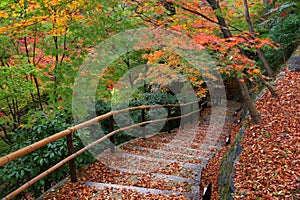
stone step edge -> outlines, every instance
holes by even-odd
[[[182,156],[189,159],[198,159],[204,162],[208,161],[207,160],[207,158],[200,155],[195,155],[195,156],[188,154],[178,152],[168,151],[164,150],[166,149],[159,149],[147,148],[139,146],[132,146],[133,149],[139,150],[143,150],[151,152],[155,154],[156,153],[160,155],[161,154],[171,155],[175,155]],[[210,151],[202,151],[205,153],[210,153]]]
[[[113,170],[117,170],[121,172],[129,173],[137,175],[138,174],[146,174],[153,175],[156,179],[160,178],[164,178],[168,180],[175,181],[183,182],[184,181],[188,182],[192,184],[199,184],[201,183],[201,179],[200,181],[201,174],[197,174],[197,177],[196,177],[192,179],[190,178],[186,178],[181,176],[177,176],[164,174],[152,172],[148,172],[140,170],[134,169],[136,170],[129,170],[125,168],[122,168],[108,167]],[[199,170],[200,172],[202,171],[200,170]]]
[[[130,173],[135,175],[138,174],[147,174],[152,175],[154,179],[158,179],[162,178],[167,180],[179,182],[183,182],[185,181],[191,184],[192,186],[192,193],[199,193],[200,189],[201,177],[201,170],[199,170],[200,174],[195,177],[193,177],[194,179],[182,177],[180,176],[176,176],[164,174],[156,173],[151,173],[140,170],[134,170],[134,171],[126,169],[127,168],[118,168],[110,167],[110,169],[115,170],[117,170],[121,172]]]
[[[207,164],[203,165],[205,164],[197,164],[182,162],[179,161],[174,159],[169,159],[171,160],[166,159],[153,157],[149,157],[141,155],[135,154],[123,153],[121,154],[129,157],[134,157],[132,158],[147,160],[151,161],[156,160],[154,161],[160,162],[173,163],[175,162],[181,165],[186,168],[189,168],[197,170],[197,169],[201,169]]]
[[[198,143],[191,142],[190,145],[190,146],[182,146],[182,143],[179,143],[179,140],[178,143],[174,143],[178,141],[174,141],[173,143],[160,143],[158,144],[163,144],[163,146],[168,146],[173,147],[184,148],[190,150],[203,151],[200,149],[191,148],[191,144],[192,145],[199,145],[204,146],[202,147],[206,150],[212,149],[210,148],[215,149],[213,148],[220,149],[222,147],[222,143],[214,143],[217,145],[209,145]],[[149,141],[148,140],[149,144],[157,144],[157,143]],[[157,149],[161,149],[164,147],[160,146],[162,147]]]
[[[104,189],[105,187],[112,188],[121,189],[134,190],[138,192],[138,193],[147,194],[145,193],[156,194],[163,194],[161,195],[175,194],[180,195],[181,193],[179,192],[174,191],[170,190],[163,190],[147,188],[132,186],[127,186],[114,184],[110,184],[93,182],[86,182],[86,185],[91,187],[95,187],[99,189]],[[182,193],[186,198],[199,199],[200,197],[200,195],[199,194],[187,193]]]
[[[171,148],[176,148],[180,151],[182,151],[178,149],[183,149],[183,151],[185,150],[193,152],[195,152],[195,154],[202,153],[210,153],[211,151],[209,150],[210,146],[209,148],[205,147],[206,148],[202,150],[200,149],[194,149],[189,147],[185,147],[176,145],[172,145],[168,143],[164,143],[166,144],[160,148],[155,149],[153,148],[148,148],[139,146],[135,146],[133,147],[142,148],[148,149],[159,150],[164,150],[168,151],[170,147]],[[177,151],[171,151],[174,152],[179,152]],[[154,143],[150,142],[152,143],[150,144],[156,144]],[[185,154],[188,155],[190,154]]]

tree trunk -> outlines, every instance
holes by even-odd
[[[262,62],[266,70],[269,77],[273,77],[274,75],[274,73],[269,64],[266,58],[264,53],[261,49],[257,48],[256,50],[260,59]]]
[[[42,98],[40,92],[40,90],[37,78],[34,76],[33,77],[36,88],[39,102],[41,112],[42,110],[43,112]]]
[[[123,60],[125,63],[129,72],[128,75],[129,80],[131,88],[133,88],[134,85],[133,84],[132,76],[130,72],[130,61],[128,56],[127,58],[126,58]]]
[[[239,80],[236,82],[238,82],[241,92],[242,96],[247,107],[250,113],[251,118],[253,123],[258,123],[260,120],[260,115],[257,110],[254,104],[251,99],[250,94],[249,96],[247,85],[243,82]],[[232,35],[226,22],[224,18],[222,17],[218,17],[217,15],[217,19],[219,23],[220,24],[224,27],[222,28],[220,25],[221,30],[223,34],[224,38],[228,38],[232,36]],[[213,10],[221,9],[219,4],[218,1],[214,0],[208,0],[208,3],[212,6]]]
[[[270,77],[273,77],[274,74],[265,56],[263,51],[261,49],[257,48],[256,50],[260,59],[262,62],[267,72]],[[248,24],[248,27],[253,39],[255,39],[255,33],[252,22],[251,21],[248,5],[247,0],[244,0],[245,16],[246,20]]]
[[[260,115],[257,110],[249,94],[247,86],[244,81],[243,78],[242,80],[238,80],[238,83],[240,87],[244,102],[246,105],[250,113],[252,123],[259,123],[261,118],[260,119]]]
[[[266,86],[272,95],[273,97],[277,97],[277,94],[275,90],[271,85],[271,84],[264,80],[264,79],[261,74],[258,74],[258,76],[260,80],[263,84],[265,86]]]
[[[227,38],[232,37],[231,31],[230,31],[228,26],[224,18],[218,15],[216,15],[217,19],[219,23],[219,26],[222,32],[224,38]],[[220,7],[219,3],[215,0],[208,0],[208,2],[211,6],[214,11],[219,9],[220,11]]]
[[[53,71],[54,83],[53,93],[54,99],[54,103],[57,103],[58,99],[58,95],[59,95],[57,90],[58,84],[58,73],[59,73],[57,68],[58,68],[59,59],[58,50],[59,50],[58,43],[58,38],[57,36],[53,36],[53,39],[56,51],[55,56],[55,66]]]

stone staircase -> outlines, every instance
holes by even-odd
[[[161,133],[149,136],[145,138],[140,138],[133,140],[121,145],[112,153],[108,150],[100,154],[96,162],[82,171],[80,180],[88,185],[97,188],[92,199],[129,199],[133,196],[137,199],[201,199],[202,195],[200,194],[201,172],[209,160],[224,144],[230,130],[231,124],[233,119],[232,115],[234,111],[239,105],[234,103],[230,106],[227,106],[226,114],[226,121],[223,128],[210,130],[211,125],[210,114],[210,108],[206,109],[200,122],[185,125],[184,128],[174,130],[170,133]],[[216,131],[219,133],[216,138]],[[215,123],[219,123],[217,119]]]

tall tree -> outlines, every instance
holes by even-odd
[[[260,115],[257,110],[255,106],[250,97],[247,86],[245,82],[244,77],[240,77],[242,78],[238,78],[237,82],[238,82],[241,92],[241,94],[246,105],[249,111],[251,118],[254,123],[258,123],[260,120]],[[224,18],[219,16],[219,18],[217,13],[217,17],[219,24],[220,24],[225,27],[221,27],[221,29],[223,33],[224,38],[228,38],[232,36],[231,32]],[[209,3],[213,9],[214,10],[215,10],[219,9],[220,13],[220,6],[218,1],[216,0],[208,0]],[[224,30],[228,30],[226,32],[226,34],[224,34]]]
[[[264,53],[260,48],[256,48],[257,53],[265,68],[269,76],[272,77],[274,76],[274,73],[269,64],[269,63],[266,58]],[[248,26],[251,36],[255,39],[256,38],[255,33],[252,22],[250,16],[248,5],[248,4],[247,0],[244,0],[245,14],[245,16]]]
[[[210,10],[205,9],[206,12],[202,12],[202,8],[199,9],[197,2],[193,3],[189,2],[183,2],[171,1],[178,9],[178,13],[180,8],[187,12],[200,17],[209,22],[213,24],[217,24],[221,30],[224,40],[220,39],[215,36],[212,36],[213,32],[210,32],[210,36],[201,37],[201,35],[196,33],[197,40],[202,44],[206,46],[212,45],[213,49],[221,53],[218,58],[224,60],[224,58],[227,58],[229,63],[233,61],[229,61],[234,58],[233,65],[229,64],[234,68],[228,67],[226,68],[229,69],[237,70],[238,73],[234,73],[239,83],[239,86],[242,92],[241,93],[246,104],[250,112],[251,117],[253,122],[260,122],[260,117],[257,111],[253,102],[252,102],[248,92],[247,86],[244,80],[243,70],[248,64],[242,61],[245,60],[249,60],[240,51],[241,56],[236,55],[237,51],[232,51],[232,47],[237,46],[240,50],[239,45],[243,45],[245,44],[250,45],[253,41],[245,35],[241,34],[235,37],[232,37],[233,35],[230,30],[231,27],[235,30],[242,31],[227,24],[226,20],[222,17],[221,7],[218,1],[214,0],[209,0],[208,2],[214,12],[214,15],[209,15]],[[178,31],[180,27],[186,31],[185,24],[184,28],[180,23],[181,27],[170,25],[167,27],[174,28]],[[162,24],[166,25],[166,23],[160,23],[156,21],[152,24]],[[187,13],[180,13],[179,18],[181,16]],[[145,13],[140,12],[145,16],[146,10],[144,10]],[[220,42],[226,43],[220,46]],[[167,18],[168,22],[170,22],[170,18]],[[192,37],[195,33],[190,33]],[[172,20],[176,19],[173,15]],[[194,24],[194,27],[199,25]],[[231,56],[227,57],[229,53]],[[240,37],[243,37],[242,41]],[[252,64],[248,65],[252,67]],[[209,30],[208,27],[205,28]],[[244,66],[241,65],[242,62]],[[203,29],[203,26],[200,27]],[[214,16],[216,19],[215,21]]]

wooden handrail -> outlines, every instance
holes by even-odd
[[[140,106],[124,109],[116,111],[112,111],[100,116],[96,117],[92,119],[69,128],[37,142],[30,145],[0,158],[0,167],[7,163],[30,153],[52,142],[62,138],[71,134],[78,130],[96,123],[102,120],[109,118],[112,120],[114,115],[136,110],[144,110],[148,109],[168,107],[168,108],[175,107],[181,107],[195,104],[200,102],[199,101],[182,104],[154,105]],[[144,121],[144,117],[142,122],[115,130],[111,129],[111,132],[81,149],[74,153],[72,147],[67,148],[72,150],[67,157],[55,165],[32,179],[24,184],[20,187],[9,194],[3,199],[10,199],[14,197],[23,191],[31,186],[36,182],[40,180],[65,164],[73,160],[78,156],[91,148],[109,138],[113,138],[115,134],[137,127],[155,123],[167,121],[168,123],[173,120],[187,117],[202,111],[204,107],[206,107],[207,103],[205,100],[200,106],[200,108],[194,111],[193,110],[186,114],[174,117],[170,117],[170,112],[167,118],[148,121]],[[71,169],[72,173],[70,174],[74,174],[75,165],[73,162],[73,169]],[[76,174],[71,177],[74,180],[76,180]],[[67,141],[71,141],[69,136]]]

